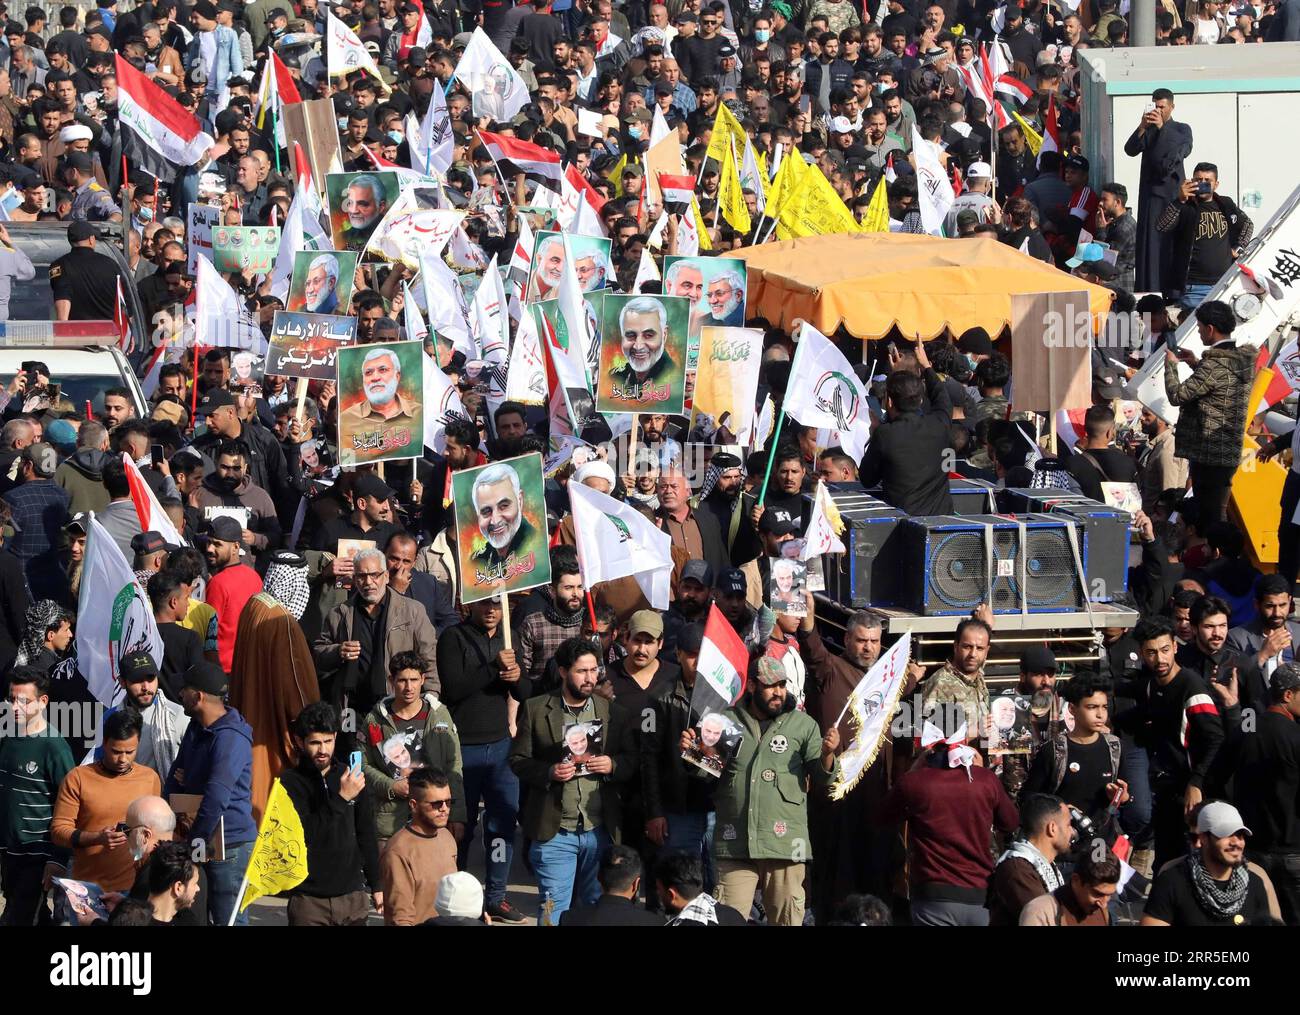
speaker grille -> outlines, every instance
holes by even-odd
[[[945,534],[939,537],[931,555],[928,578],[931,593],[946,608],[972,609],[984,601],[986,563],[983,545],[983,531],[969,530]]]

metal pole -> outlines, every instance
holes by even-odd
[[[1138,0],[1132,5],[1131,14],[1131,20],[1132,32],[1131,45],[1135,47],[1151,47],[1155,45],[1155,37],[1156,5],[1155,0]]]

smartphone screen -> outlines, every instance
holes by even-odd
[[[359,773],[362,769],[362,751],[353,751],[350,756],[349,762],[349,766],[354,773]]]
[[[154,468],[160,468],[164,459],[164,450],[162,444],[151,444],[151,463]]]

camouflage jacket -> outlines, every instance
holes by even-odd
[[[1176,362],[1165,361],[1165,388],[1170,403],[1179,407],[1180,413],[1175,432],[1175,453],[1177,457],[1209,466],[1235,466],[1241,461],[1243,437],[1245,433],[1247,404],[1255,372],[1254,367],[1257,350],[1249,347],[1221,346],[1206,349],[1203,358],[1186,381],[1179,382]]]
[[[955,670],[949,661],[937,670],[921,685],[923,708],[928,717],[933,707],[961,705],[962,716],[967,724],[967,740],[983,740],[986,720],[990,713],[990,700],[982,669],[969,678]],[[930,719],[947,734],[954,733],[962,720],[955,720],[950,713],[942,717],[936,716]]]

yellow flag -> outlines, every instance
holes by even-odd
[[[887,199],[886,180],[882,175],[872,195],[871,201],[861,224],[861,232],[889,232],[889,211]]]
[[[698,244],[701,251],[712,250],[712,244],[699,207],[698,198],[693,195],[692,199],[691,212],[698,237]]]
[[[622,193],[622,176],[628,164],[627,154],[623,153],[611,171],[608,178],[621,196]]]
[[[726,153],[734,142],[737,151],[741,151],[748,137],[740,123],[724,103],[719,102],[709,146],[707,150],[707,157],[721,163]]]
[[[292,802],[277,777],[272,786],[246,872],[247,883],[240,909],[244,909],[258,898],[290,890],[304,881],[308,875],[307,850],[302,822]]]
[[[807,167],[803,175],[803,180],[791,196],[784,201],[782,210],[778,214],[777,235],[779,240],[808,236],[861,232],[858,224],[845,204],[821,170],[815,167]]]
[[[752,225],[741,182],[734,149],[729,147],[723,156],[718,189],[719,205],[722,217],[740,234],[747,235]]]
[[[1010,114],[1020,126],[1025,134],[1027,144],[1033,155],[1037,156],[1043,142],[1042,136],[1017,112],[1013,110]]]
[[[767,197],[768,205],[767,214],[772,215],[778,213],[787,196],[791,194],[801,181],[806,165],[797,150],[785,154],[773,180]]]

